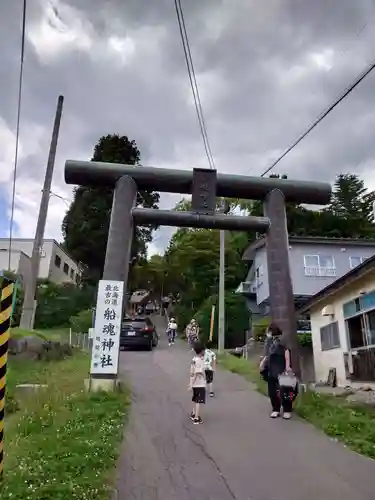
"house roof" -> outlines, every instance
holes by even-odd
[[[362,264],[361,264],[352,269],[347,273],[336,280],[332,283],[321,290],[314,295],[310,297],[306,303],[300,308],[299,308],[297,312],[302,313],[307,312],[317,303],[322,300],[358,279],[359,279],[375,268],[375,255],[365,260]]]
[[[375,240],[368,239],[350,238],[340,238],[318,237],[309,237],[289,236],[289,243],[312,244],[326,245],[351,246],[362,246],[375,247]],[[254,260],[255,251],[265,246],[266,242],[266,239],[263,235],[262,237],[253,242],[245,251],[242,257],[243,260],[247,261]]]

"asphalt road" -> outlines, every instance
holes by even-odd
[[[239,376],[223,371],[218,372],[216,380],[217,398],[209,401],[203,411],[204,425],[194,426],[189,419],[191,393],[187,390],[190,353],[184,343],[169,348],[164,341],[154,352],[125,352],[121,354],[121,373],[130,383],[133,395],[133,408],[118,468],[117,500],[353,500],[373,500],[375,496],[375,462],[355,454],[297,418],[287,421],[270,419],[268,400],[256,392]]]

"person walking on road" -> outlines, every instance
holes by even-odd
[[[195,319],[193,318],[187,326],[186,329],[186,335],[190,346],[193,347],[194,342],[198,342],[199,340],[199,327]]]
[[[205,350],[203,345],[198,341],[193,344],[193,349],[195,353],[190,366],[190,379],[189,388],[193,393],[192,397],[193,409],[190,417],[194,424],[202,424],[203,422],[200,413],[201,404],[205,404],[206,398],[206,386],[205,365],[204,358]]]
[[[168,324],[167,331],[168,337],[168,341],[170,347],[173,343],[174,345],[177,329],[177,324],[174,318],[171,318]]]
[[[271,418],[279,418],[281,409],[283,409],[283,419],[291,419],[293,401],[296,395],[296,385],[293,386],[294,379],[291,366],[291,355],[290,351],[281,340],[282,331],[274,322],[268,326],[267,335],[270,340],[266,343],[265,354],[260,364],[260,371],[263,377],[267,381],[268,387],[268,392],[272,408]],[[285,383],[284,379],[288,380],[288,376],[292,382],[289,388]],[[283,380],[282,384],[279,383]]]
[[[214,375],[216,368],[216,356],[215,352],[210,349],[210,342],[208,348],[206,346],[204,358],[207,389],[211,398],[215,396],[213,389],[213,385]]]

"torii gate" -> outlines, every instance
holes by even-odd
[[[294,369],[299,376],[300,370],[296,321],[292,283],[290,274],[288,237],[285,202],[291,202],[321,205],[327,204],[332,196],[330,183],[300,181],[272,178],[264,178],[239,175],[220,174],[213,170],[206,169],[180,170],[109,163],[67,160],[65,166],[65,180],[67,184],[114,188],[114,193],[103,276],[103,280],[116,280],[124,282],[124,296],[126,298],[129,265],[134,225],[151,224],[187,227],[266,232],[266,243],[270,296],[270,310],[272,320],[280,326],[292,351]],[[137,191],[144,189],[169,193],[192,194],[192,211],[186,212],[141,208],[136,208]],[[264,217],[226,215],[215,212],[216,197],[236,198],[252,200],[262,200],[264,204]]]

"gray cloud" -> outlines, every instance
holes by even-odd
[[[73,0],[59,1],[36,0],[28,4],[28,13],[21,137],[23,148],[19,166],[17,222],[22,234],[33,234],[41,181],[46,161],[57,96],[61,93],[66,97],[53,189],[68,198],[72,188],[63,184],[63,165],[66,158],[90,158],[96,140],[103,134],[118,132],[135,139],[140,147],[143,163],[178,168],[207,165],[191,97],[173,3],[169,0],[155,2],[108,0]],[[261,2],[255,0],[185,1],[183,5],[208,129],[217,166],[220,171],[259,174],[343,89],[375,56],[375,0],[320,0],[273,0]],[[373,106],[375,75],[371,75],[304,141],[280,164],[277,171],[299,178],[333,180],[337,172],[348,171],[360,173],[370,184],[374,165],[375,145],[372,137],[375,121]],[[7,137],[6,153],[0,153],[0,167],[10,175],[0,174],[1,192],[6,193],[9,204],[12,141],[8,137],[15,128],[20,36],[21,2],[2,2],[0,9],[0,139]],[[47,230],[55,237],[66,206],[55,197],[52,204]],[[155,238],[154,247],[159,250],[165,247],[172,230],[164,229]],[[178,198],[163,194],[162,207],[174,206]]]

